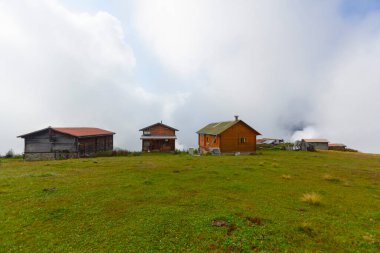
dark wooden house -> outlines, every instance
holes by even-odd
[[[207,151],[211,151],[214,149],[218,149],[222,153],[252,153],[256,152],[256,137],[261,134],[254,129],[243,121],[238,119],[238,116],[235,116],[235,121],[218,122],[209,124],[198,131],[197,130],[199,148],[201,152]]]
[[[105,130],[97,128],[80,127],[68,128],[61,128],[49,127],[44,129],[19,136],[17,136],[25,140],[24,154],[25,160],[47,160],[69,158],[85,157],[90,156],[98,152],[107,151],[113,151],[113,136],[115,133]]]
[[[138,130],[143,132],[141,137],[142,143],[142,151],[147,152],[171,152],[175,151],[175,147],[176,133],[177,129],[174,128],[161,123],[157,123],[144,128]]]

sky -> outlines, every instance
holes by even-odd
[[[197,130],[212,122],[233,120],[235,114],[261,133],[263,137],[282,138],[291,141],[303,138],[326,138],[335,143],[343,143],[362,152],[380,153],[380,111],[380,0],[333,0],[325,1],[303,0],[159,0],[129,0],[125,1],[75,0],[0,0],[0,154],[4,155],[10,148],[19,153],[23,152],[23,140],[16,136],[51,126],[60,127],[98,127],[116,132],[114,139],[115,147],[131,150],[139,150],[141,146],[139,129],[160,121],[178,129],[178,148],[197,147]]]

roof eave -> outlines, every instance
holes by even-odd
[[[261,135],[261,133],[260,133],[253,128],[242,120],[236,120],[238,121],[234,121],[236,122],[230,126],[229,127],[225,129],[221,132],[218,134],[221,134],[233,126],[240,122],[242,122],[244,124],[256,133],[256,135]]]
[[[211,133],[208,133],[196,131],[198,132],[195,133],[199,134],[203,134],[216,136],[220,134]]]
[[[46,130],[51,129],[50,125],[49,127],[42,129],[32,132],[22,135],[16,137],[18,138],[25,138],[26,136],[41,132]]]
[[[78,138],[86,138],[97,137],[101,137],[106,136],[115,135],[115,133],[109,133],[111,134],[106,134],[90,135],[81,135],[79,136],[71,135]]]
[[[149,126],[143,128],[138,131],[145,131],[145,130],[157,125],[159,125],[159,124],[169,128],[170,129],[175,131],[179,131],[178,129],[174,128],[162,123],[158,122],[158,123],[153,124]]]

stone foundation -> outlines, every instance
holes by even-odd
[[[68,159],[71,158],[77,158],[79,154],[75,153],[66,153],[60,152],[62,153],[56,152],[58,153],[25,153],[24,155],[24,159],[28,161],[47,160]]]

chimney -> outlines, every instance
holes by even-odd
[[[238,121],[239,120],[239,116],[237,115],[233,116],[235,117],[235,121]]]

